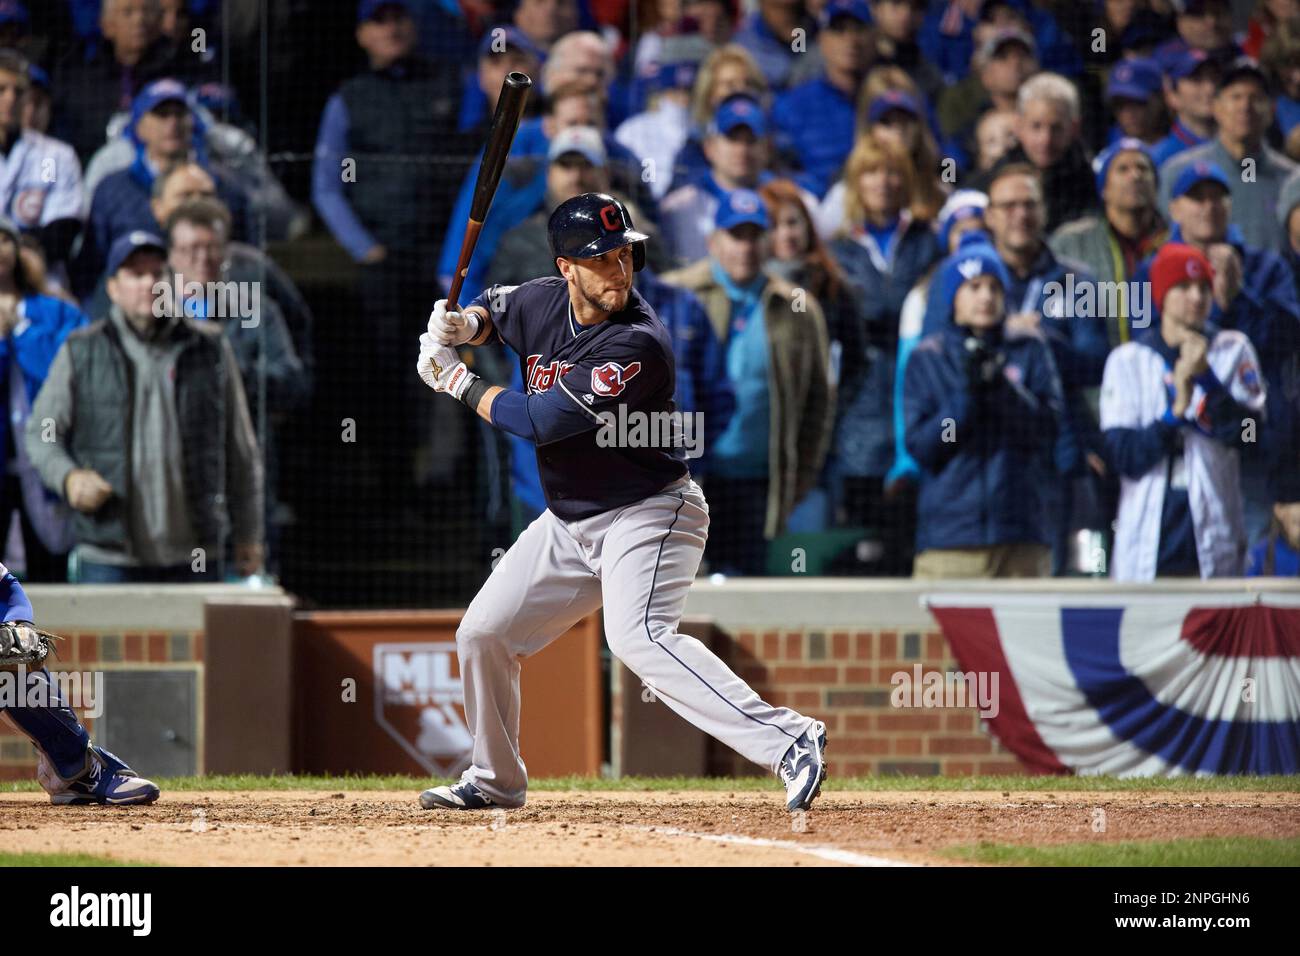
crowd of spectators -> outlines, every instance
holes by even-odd
[[[282,427],[320,398],[314,308],[269,250],[326,236],[355,271],[356,308],[346,327],[353,372],[328,388],[362,443],[381,510],[429,496],[424,479],[501,484],[507,495],[466,498],[515,532],[545,507],[532,450],[432,404],[409,371],[414,330],[450,283],[463,244],[483,141],[506,73],[527,71],[535,86],[459,298],[556,272],[546,246],[546,218],[560,202],[588,190],[617,195],[651,239],[637,287],[673,334],[679,409],[703,421],[703,451],[689,463],[711,502],[708,571],[744,575],[789,572],[791,551],[819,536],[841,542],[820,567],[830,573],[967,577],[1109,574],[1122,579],[1297,573],[1300,544],[1300,1],[1266,0],[1236,11],[1224,0],[619,0],[363,0],[328,21],[354,37],[360,69],[322,93],[307,142],[311,175],[282,180],[267,153],[268,131],[242,120],[237,49],[252,14],[241,0],[0,0],[0,349],[9,413],[0,501],[8,542],[33,580],[186,580],[279,568]],[[501,349],[478,358],[489,380],[524,389],[519,359]],[[301,21],[294,3],[268,0],[271,26]]]

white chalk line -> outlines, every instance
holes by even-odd
[[[738,834],[713,834],[696,832],[673,827],[661,827],[625,825],[625,829],[656,833],[672,836],[684,836],[718,843],[780,849],[826,860],[861,867],[911,867],[917,864],[854,852],[833,847],[801,844],[795,841],[743,836]]]
[[[783,850],[833,862],[860,867],[913,867],[917,864],[827,846],[802,844],[797,841],[745,836],[738,834],[709,834],[672,827],[623,824],[623,830],[691,838],[715,843]],[[325,824],[287,825],[279,824],[224,822],[219,821],[205,822],[203,829],[195,830],[192,823],[152,822],[144,824],[142,828],[176,832],[190,831],[200,838],[223,831],[282,833],[289,829],[311,831],[356,830],[355,825]],[[431,828],[426,825],[397,825],[375,829],[387,832],[402,831],[429,833]],[[514,829],[539,829],[543,824],[516,824],[499,827],[498,832]],[[463,832],[493,829],[489,825],[465,827]]]

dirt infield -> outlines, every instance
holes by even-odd
[[[535,792],[523,809],[482,813],[422,811],[413,792],[196,791],[167,794],[154,806],[132,808],[52,807],[40,792],[0,795],[0,844],[13,852],[82,852],[119,859],[177,865],[746,865],[950,865],[935,849],[984,841],[1034,845],[1217,836],[1300,837],[1300,793],[1115,791],[1105,792],[824,792],[811,813],[791,818],[777,793],[678,791],[634,792]]]

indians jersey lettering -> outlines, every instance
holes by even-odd
[[[598,442],[598,431],[610,421],[626,421],[628,412],[671,414],[674,410],[675,362],[668,331],[635,289],[624,309],[595,326],[581,327],[572,316],[567,285],[561,277],[544,277],[516,286],[492,286],[471,303],[489,312],[500,340],[517,353],[526,393],[530,396],[549,396],[545,408],[548,423],[557,418],[557,440],[539,437],[537,450],[539,471],[550,510],[566,520],[586,517],[648,497],[687,473],[684,448],[636,446],[605,434]]]

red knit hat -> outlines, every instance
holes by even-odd
[[[1214,277],[1214,271],[1207,257],[1197,249],[1186,244],[1171,243],[1163,246],[1153,260],[1150,270],[1153,303],[1157,311],[1162,311],[1165,295],[1174,286],[1185,281],[1201,281],[1212,284]]]

